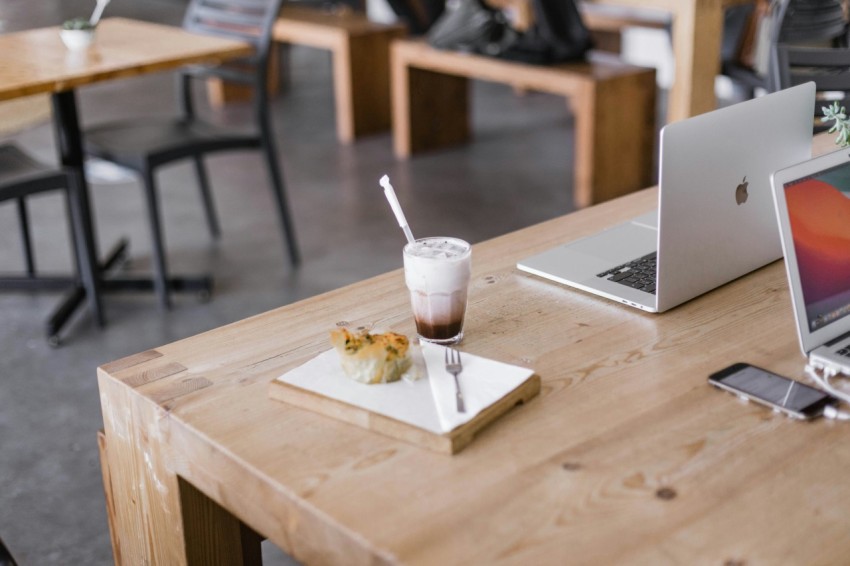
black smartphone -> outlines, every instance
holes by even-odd
[[[810,419],[822,415],[825,406],[836,403],[835,398],[815,388],[746,363],[736,363],[709,376],[708,380],[710,384],[733,393],[745,399],[758,402],[792,417],[800,419]]]

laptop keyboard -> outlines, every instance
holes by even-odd
[[[836,354],[840,355],[844,357],[850,357],[850,345],[848,345],[836,351]]]
[[[615,282],[640,290],[650,293],[654,295],[656,288],[656,262],[657,252],[653,252],[642,257],[601,273],[597,274],[597,277],[604,278],[610,281]]]

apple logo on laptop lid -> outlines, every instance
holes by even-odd
[[[744,176],[743,181],[737,185],[735,193],[735,197],[737,205],[740,205],[746,202],[748,198],[748,181],[746,180],[746,176]]]

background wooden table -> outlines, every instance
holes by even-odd
[[[0,36],[0,52],[7,54],[0,66],[0,100],[40,93],[55,93],[98,82],[175,69],[186,64],[215,62],[249,55],[253,48],[248,44],[230,39],[193,34],[176,27],[122,18],[107,18],[99,23],[95,41],[90,49],[70,52],[61,41],[58,27],[27,30]]]
[[[669,95],[666,123],[673,122],[715,109],[717,104],[713,83],[721,68],[721,46],[723,30],[724,10],[732,6],[749,3],[754,0],[582,0],[582,3],[640,9],[653,9],[668,13],[672,18],[672,48],[674,60],[674,76]],[[532,17],[531,0],[486,0],[492,5],[503,8],[510,7],[517,12],[523,23]],[[657,22],[653,22],[652,27],[657,27]]]
[[[407,333],[414,332],[401,271],[397,271],[105,365],[98,371],[105,430],[102,447],[110,518],[118,563],[190,564],[257,563],[258,531],[307,564],[381,564],[748,563],[842,563],[850,550],[850,483],[846,478],[850,457],[846,425],[824,420],[806,423],[791,420],[708,386],[707,374],[741,360],[802,380],[805,360],[799,349],[781,260],[662,315],[648,314],[523,274],[514,267],[517,259],[630,218],[655,206],[658,192],[650,189],[476,245],[464,351],[534,368],[543,381],[542,395],[498,420],[456,457],[441,455],[269,399],[267,392],[272,379],[328,348],[327,332],[337,321],[370,322]]]
[[[752,2],[752,0],[583,0],[589,3],[639,8],[653,8],[669,13],[672,17],[672,47],[674,62],[674,75],[669,94],[666,124],[713,110],[717,107],[714,83],[721,67],[721,45],[723,32],[724,10],[732,6]]]
[[[61,41],[58,27],[31,29],[0,36],[0,53],[4,54],[0,69],[0,101],[49,92],[51,96],[53,119],[56,126],[58,151],[61,164],[76,171],[82,187],[83,223],[96,247],[97,238],[85,180],[83,143],[76,101],[76,88],[98,82],[175,69],[187,64],[204,63],[211,64],[252,54],[254,48],[249,44],[231,39],[190,33],[180,28],[123,18],[107,18],[99,23],[94,42],[90,48],[76,51],[69,51]],[[84,293],[73,277],[68,277],[68,286],[76,286],[48,321],[48,338],[54,345],[58,344],[60,330],[84,298]],[[102,290],[151,290],[154,284],[150,279],[128,278],[112,278],[98,283]],[[56,281],[37,277],[15,278],[2,279],[2,288],[56,288]],[[194,278],[172,278],[171,284],[181,290],[208,292],[211,286],[211,278],[202,276]],[[104,271],[124,254],[128,242],[122,240],[108,255],[102,266]],[[96,248],[91,256],[99,257]]]

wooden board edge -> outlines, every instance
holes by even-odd
[[[318,394],[293,385],[282,382],[275,379],[269,384],[269,396],[273,399],[285,402],[296,407],[308,410],[377,433],[435,451],[448,454],[452,454],[452,443],[450,438],[383,415],[373,413],[363,408]]]
[[[473,441],[477,433],[518,405],[524,404],[539,394],[541,387],[541,377],[533,373],[529,378],[519,385],[512,391],[477,415],[473,420],[452,430],[444,435],[451,439],[451,454],[457,454]]]
[[[541,388],[541,379],[537,374],[533,374],[505,396],[474,417],[471,421],[454,429],[448,433],[438,434],[383,415],[376,414],[364,409],[275,379],[269,385],[269,394],[270,398],[338,420],[386,436],[437,452],[452,455],[457,453],[471,443],[477,433],[517,405],[525,403],[537,395]]]

